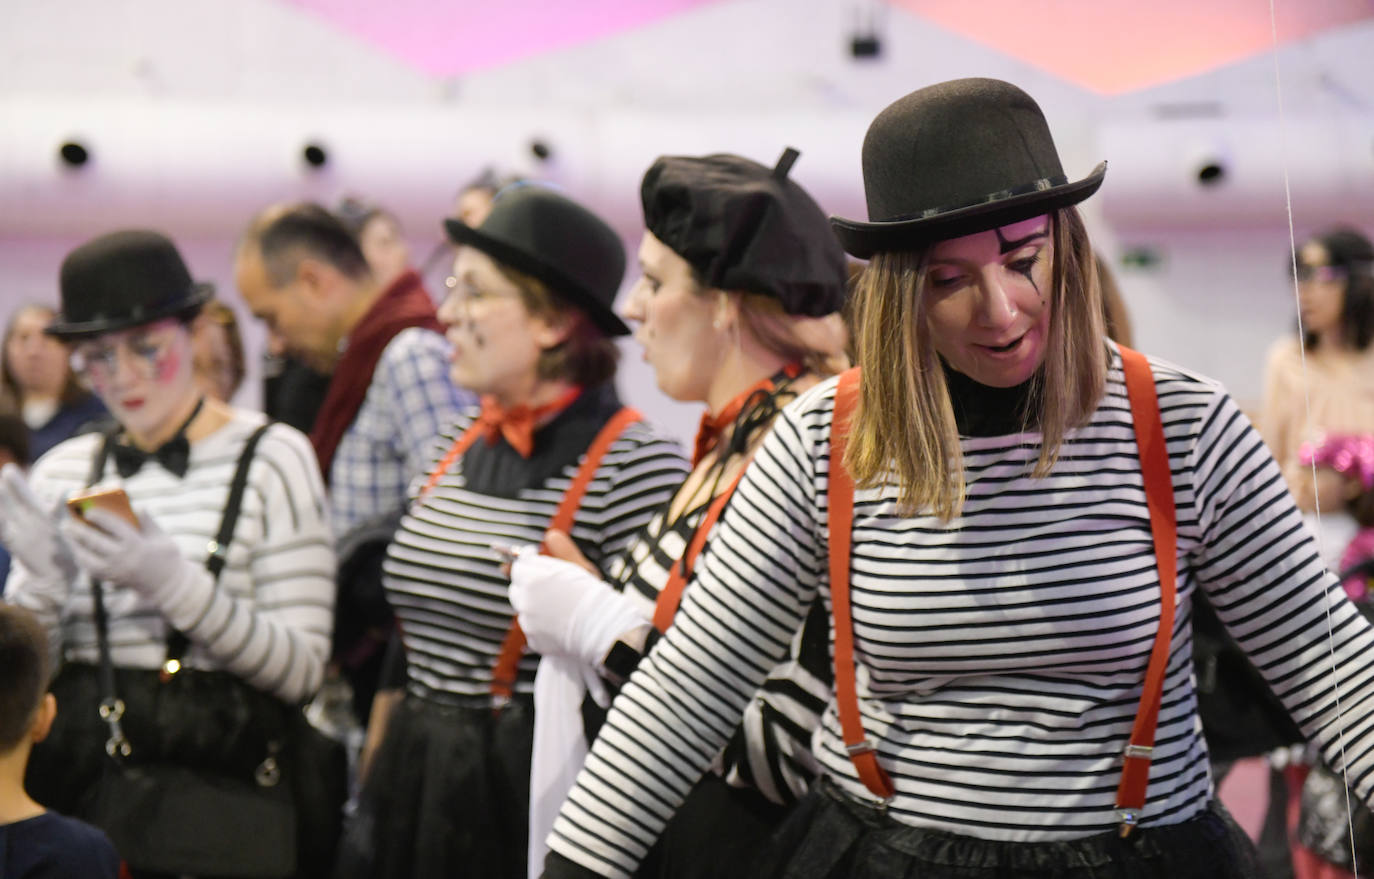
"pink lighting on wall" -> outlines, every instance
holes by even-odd
[[[1117,94],[1145,88],[1208,71],[1269,50],[1274,42],[1268,3],[1261,0],[1045,0],[892,0],[894,5],[1099,94]],[[1331,28],[1374,17],[1372,0],[1274,0],[1276,29],[1280,43],[1294,41]]]
[[[719,0],[583,0],[565,3],[544,0],[400,0],[280,0],[326,19],[345,31],[392,54],[428,74],[443,77],[495,66],[619,33]]]

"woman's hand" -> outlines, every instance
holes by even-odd
[[[61,524],[61,530],[70,545],[78,565],[94,578],[132,589],[154,602],[176,588],[186,576],[188,563],[173,540],[158,527],[151,517],[141,512],[137,516],[141,525],[136,527],[118,515],[106,510],[92,509],[86,513],[86,522],[73,518]]]
[[[14,463],[7,463],[0,470],[0,543],[38,580],[69,583],[77,574],[76,562],[51,513],[43,509],[42,503],[32,490],[22,470]],[[67,516],[64,510],[59,516]]]
[[[567,532],[556,529],[549,529],[545,534],[544,547],[547,555],[579,566],[593,575],[600,577],[600,571],[583,554],[580,549]]]

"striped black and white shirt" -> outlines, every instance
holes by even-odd
[[[290,702],[311,696],[321,682],[333,624],[335,562],[323,484],[313,450],[304,435],[283,424],[272,425],[257,445],[226,563],[216,584],[204,567],[208,543],[217,534],[238,458],[250,434],[265,421],[260,414],[235,410],[229,423],[191,445],[188,472],[180,479],[151,459],[127,480],[119,477],[110,459],[96,487],[123,487],[139,516],[146,516],[175,541],[196,573],[155,605],[130,588],[106,586],[105,598],[114,666],[157,669],[165,658],[169,623],[184,632],[192,643],[182,664],[191,668],[226,670]],[[72,582],[47,582],[37,578],[16,559],[5,589],[5,600],[33,609],[52,635],[55,650],[76,661],[98,663],[90,578],[83,574]],[[32,467],[30,485],[54,516],[68,516],[62,502],[85,487],[104,435],[88,434],[60,443]]]
[[[1087,836],[1115,828],[1114,796],[1158,618],[1159,589],[1146,502],[1119,357],[1114,350],[1104,398],[1088,424],[1070,432],[1050,476],[1031,478],[1040,437],[1033,433],[963,439],[967,504],[954,521],[898,515],[892,486],[856,492],[851,575],[859,700],[864,726],[897,790],[887,814],[902,823],[994,840],[1047,841]],[[702,561],[674,625],[618,697],[549,841],[555,852],[601,874],[627,876],[732,731],[754,689],[781,656],[817,590],[829,601],[826,540],[829,437],[835,382],[831,379],[801,397],[782,414],[743,480]],[[1178,517],[1179,602],[1142,824],[1169,824],[1198,814],[1213,793],[1191,676],[1191,593],[1199,587],[1326,759],[1341,764],[1340,732],[1354,790],[1368,800],[1374,788],[1374,634],[1321,563],[1272,458],[1245,418],[1219,384],[1152,360],[1173,477]],[[825,774],[854,800],[872,801],[845,752],[833,700],[814,743]]]
[[[787,804],[804,794],[820,770],[811,750],[811,740],[830,695],[832,677],[828,647],[829,632],[823,607],[816,603],[803,626],[792,637],[785,659],[772,670],[747,706],[740,724],[711,768],[734,787],[753,788],[775,803]],[[637,605],[646,620],[652,620],[658,595],[668,581],[671,566],[686,553],[688,545],[705,516],[708,501],[668,522],[666,505],[635,538],[626,554],[611,561],[609,582]]]
[[[610,386],[587,391],[535,435],[532,456],[525,460],[501,438],[492,445],[479,439],[403,518],[384,563],[384,584],[401,625],[409,671],[408,692],[433,701],[488,705],[493,668],[514,615],[508,596],[509,579],[500,569],[502,561],[491,549],[493,544],[522,545],[540,543],[594,436],[620,407]],[[630,425],[608,449],[581,502],[571,536],[589,560],[603,570],[682,482],[687,468],[679,446],[642,422]],[[435,446],[431,469],[481,411],[475,407],[465,410]],[[527,652],[521,661],[515,693],[532,695],[537,656]]]

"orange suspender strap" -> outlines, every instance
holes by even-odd
[[[1123,772],[1116,796],[1121,836],[1127,836],[1139,820],[1139,814],[1145,803],[1153,746],[1175,616],[1177,566],[1177,527],[1173,485],[1154,380],[1148,361],[1142,354],[1122,346],[1120,349],[1148,505],[1160,585],[1161,601],[1159,625],[1153,645],[1138,709],[1129,743],[1126,747]]]
[[[653,627],[661,633],[666,632],[670,626],[680,604],[681,598],[692,569],[709,535],[747,469],[747,463],[722,494],[713,499],[702,521],[695,530],[683,556],[676,560],[670,569],[669,578],[657,596],[653,618]]]
[[[642,419],[642,414],[630,407],[623,407],[605,423],[588,448],[583,461],[550,523],[550,528],[571,533],[575,516],[588,487],[596,473],[605,454],[628,426]],[[493,708],[498,711],[510,701],[518,674],[518,666],[527,641],[516,619],[512,620],[494,666],[491,688]]]
[[[1123,366],[1144,479],[1161,590],[1161,612],[1139,707],[1126,753],[1116,800],[1122,836],[1129,834],[1143,807],[1175,613],[1177,538],[1173,487],[1153,376],[1145,356],[1122,346]],[[845,745],[866,788],[886,802],[894,791],[863,732],[856,691],[848,581],[853,508],[853,483],[842,464],[846,440],[859,392],[857,368],[843,373],[837,386],[832,427],[829,486],[830,581],[835,620],[835,673],[838,709]]]
[[[854,501],[854,484],[843,463],[852,418],[857,405],[859,390],[859,368],[853,368],[841,374],[836,388],[831,433],[828,498],[829,576],[835,628],[834,661],[837,707],[845,746],[860,778],[868,789],[886,805],[895,793],[891,779],[877,761],[874,747],[865,734],[858,704],[849,587],[850,551]]]
[[[476,421],[451,445],[429,476],[426,483],[421,490],[417,499],[423,498],[432,491],[456,460],[464,454],[481,434]]]

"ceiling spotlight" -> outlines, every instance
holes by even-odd
[[[1197,169],[1196,175],[1199,185],[1210,187],[1219,185],[1225,181],[1227,173],[1226,165],[1220,159],[1204,161]]]
[[[849,49],[851,57],[857,60],[870,60],[880,57],[882,50],[881,32],[883,23],[879,20],[885,18],[886,12],[882,0],[863,0],[855,4],[853,19],[854,23],[850,34]]]
[[[78,141],[68,141],[61,144],[59,148],[59,157],[64,164],[72,168],[78,168],[85,165],[90,160],[90,155],[86,147]]]
[[[314,169],[319,169],[324,167],[328,162],[328,154],[324,147],[314,142],[307,144],[302,151],[302,156],[307,165]]]

